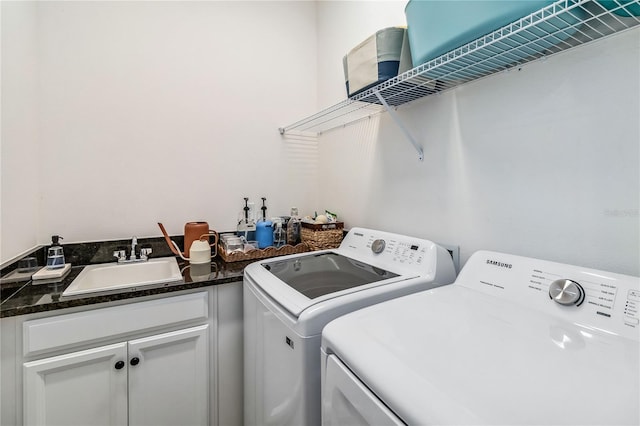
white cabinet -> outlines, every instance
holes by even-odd
[[[209,380],[208,359],[208,325],[202,326],[130,341],[128,351],[129,367],[129,425],[154,425],[158,426],[193,425],[208,425],[208,384]]]
[[[132,299],[99,306],[93,305],[50,312],[2,318],[0,333],[0,425],[76,424],[87,425],[167,424],[176,425],[201,424],[228,426],[243,425],[243,322],[242,281],[207,287],[203,289],[152,296],[142,300]],[[140,362],[131,367],[130,360],[136,356]],[[118,361],[126,363],[121,370],[115,368]]]
[[[28,425],[185,425],[205,426],[214,423],[215,391],[211,345],[215,342],[212,319],[209,314],[213,302],[206,291],[25,321],[22,325],[23,359],[20,366],[23,373],[23,424]]]
[[[53,357],[24,364],[25,390],[24,410],[25,414],[25,424],[36,425],[208,425],[208,325],[195,327]]]
[[[24,364],[24,386],[25,392],[24,409],[24,420],[26,425],[127,425],[127,375],[124,361],[127,356],[127,343],[120,343],[29,362]],[[114,367],[118,362],[123,364],[119,369]]]

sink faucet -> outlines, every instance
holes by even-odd
[[[131,259],[133,259],[137,258],[136,251],[136,247],[138,243],[137,241],[137,237],[135,236],[132,237],[131,250],[131,255],[130,253]]]
[[[136,252],[136,248],[138,245],[137,237],[133,236],[131,243],[131,251],[129,256],[126,255],[126,250],[119,249],[121,250],[114,251],[113,256],[117,258],[118,263],[138,262],[143,261],[147,261],[149,257],[148,257],[152,252],[152,248],[141,248],[138,255]]]

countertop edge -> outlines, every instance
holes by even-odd
[[[68,308],[98,304],[130,299],[134,299],[153,295],[162,294],[207,287],[242,281],[242,276],[234,276],[199,282],[179,282],[174,285],[168,285],[140,290],[98,295],[58,301],[45,304],[34,304],[14,307],[0,311],[0,318],[12,317],[44,312],[48,312],[60,310]]]

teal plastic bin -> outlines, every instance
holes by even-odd
[[[452,0],[446,1],[410,0],[405,9],[410,47],[414,68],[439,56],[496,30],[553,3],[548,0]],[[542,51],[563,39],[570,37],[577,29],[572,27],[578,20],[574,14],[580,18],[581,10],[577,8],[571,13],[564,13],[547,24],[542,24],[537,32],[544,32],[545,28],[562,29],[553,37],[546,39],[541,43],[532,44],[532,48]],[[511,60],[517,60],[518,53],[523,58],[537,52],[527,49],[512,55]],[[539,35],[524,34],[524,37],[534,39]],[[508,39],[504,42],[509,43]]]

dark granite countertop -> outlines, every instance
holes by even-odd
[[[132,291],[128,290],[110,294],[100,294],[69,298],[62,297],[62,293],[86,265],[111,261],[111,254],[115,248],[120,248],[127,241],[121,240],[101,243],[87,243],[64,246],[67,263],[73,263],[70,272],[61,280],[44,284],[28,279],[12,283],[3,283],[1,287],[0,302],[0,318],[8,317],[120,300],[223,284],[242,280],[244,268],[253,261],[247,261],[228,263],[218,257],[214,257],[210,265],[197,265],[198,272],[192,275],[189,263],[178,258],[178,263],[183,275],[183,281],[159,284]],[[162,257],[173,256],[164,241],[152,238],[138,242],[154,248],[151,257]],[[42,247],[29,255],[38,257],[38,264],[43,266],[46,247]],[[5,276],[16,267],[13,265],[2,270],[2,276]]]

